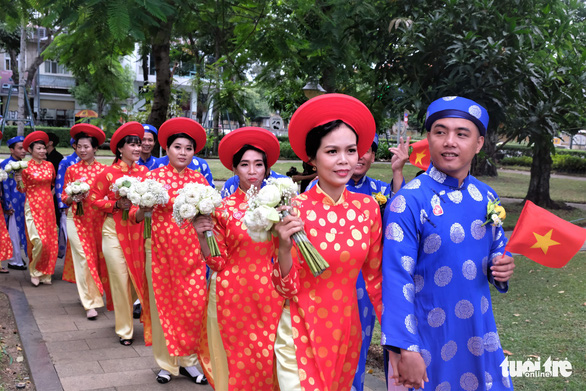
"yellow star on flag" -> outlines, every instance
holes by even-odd
[[[537,242],[530,247],[533,248],[539,248],[544,252],[542,253],[547,254],[547,252],[550,246],[560,245],[560,243],[555,241],[551,239],[551,238],[553,230],[552,228],[549,232],[544,235],[540,235],[534,232],[532,233],[535,237],[536,241]]]
[[[415,165],[418,164],[423,164],[422,161],[422,160],[426,155],[425,151],[421,151],[423,152],[416,153]]]

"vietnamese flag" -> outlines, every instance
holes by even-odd
[[[586,229],[574,225],[537,206],[530,201],[526,202],[513,232],[506,246],[506,250],[520,254],[542,265],[552,268],[560,268],[566,265],[580,249],[586,240]]]
[[[430,155],[429,146],[427,138],[423,139],[410,145],[414,149],[410,155],[409,160],[411,164],[416,166],[424,170],[427,170],[430,164]]]

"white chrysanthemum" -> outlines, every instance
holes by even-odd
[[[202,215],[209,215],[215,210],[215,206],[211,200],[206,198],[207,199],[203,199],[199,202],[198,207],[199,210]]]
[[[140,205],[146,207],[152,207],[154,206],[156,202],[156,198],[154,194],[152,193],[146,193],[142,195],[140,199]]]
[[[279,190],[282,195],[287,195],[292,196],[297,193],[298,188],[297,185],[290,177],[283,177],[281,178],[269,178],[267,181],[268,184],[276,186]]]
[[[72,194],[78,194],[82,192],[81,189],[80,185],[74,183],[71,187]]]
[[[141,183],[136,183],[133,187],[135,192],[142,196],[143,195],[148,191],[148,186],[146,183],[140,182]]]
[[[140,205],[141,195],[135,192],[130,192],[129,194],[128,192],[127,198],[135,205]]]
[[[277,206],[280,202],[281,198],[281,193],[278,187],[274,185],[269,184],[264,187],[258,192],[257,197],[258,200],[261,205],[265,205],[272,208]]]
[[[179,214],[182,219],[190,219],[196,216],[197,212],[197,210],[195,206],[189,203],[185,203],[180,206],[179,210]]]
[[[191,204],[196,205],[200,202],[200,197],[199,193],[193,192],[189,192],[185,194],[185,200],[186,202]]]
[[[248,210],[245,212],[244,221],[249,231],[267,231],[271,229],[274,223],[279,222],[279,216],[277,211],[273,208],[263,205],[253,210]]]
[[[90,186],[87,183],[83,182],[80,185],[81,191],[83,192],[87,192],[90,190]]]

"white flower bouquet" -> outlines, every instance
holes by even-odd
[[[112,184],[111,189],[114,192],[121,198],[128,198],[128,194],[131,187],[136,183],[141,181],[135,177],[127,176],[123,176],[119,178]],[[129,211],[126,209],[123,210],[122,219],[127,221],[129,216]]]
[[[297,193],[297,185],[293,182],[291,178],[269,178],[266,185],[258,191],[253,185],[247,193],[249,198],[248,203],[249,206],[244,216],[244,222],[247,228],[247,232],[253,241],[261,242],[270,240],[272,226],[289,214],[285,211],[279,212],[275,209],[280,206],[291,206],[291,200]],[[329,265],[309,240],[304,230],[293,234],[293,239],[297,246],[299,251],[315,277],[319,276],[324,271],[329,267]]]
[[[169,201],[170,198],[167,191],[161,183],[152,179],[146,179],[141,182],[137,181],[130,186],[127,193],[127,197],[135,206],[151,208],[157,205],[166,205]],[[146,239],[151,238],[152,228],[152,212],[145,212],[144,237]]]
[[[8,174],[4,169],[0,169],[0,182],[2,182],[8,179]]]
[[[178,226],[181,227],[187,222],[192,222],[197,215],[209,215],[213,213],[217,207],[221,206],[222,199],[219,193],[210,186],[197,183],[188,183],[183,188],[178,191],[178,195],[173,206],[173,217]],[[212,231],[205,232],[207,242],[212,256],[220,256],[219,247]]]
[[[76,216],[83,216],[84,214],[83,204],[83,200],[89,191],[91,187],[83,180],[79,180],[77,181],[68,183],[64,190],[67,195],[72,197],[72,198],[77,204]]]
[[[27,168],[29,163],[24,161],[20,160],[22,161],[14,161],[7,164],[4,169],[6,173],[10,175],[12,177],[14,177],[14,174],[18,173]],[[17,185],[21,188],[23,186],[22,181],[19,181]]]

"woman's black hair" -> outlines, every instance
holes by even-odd
[[[79,132],[81,133],[76,134],[74,138],[76,143],[81,139],[89,139],[91,144],[94,149],[98,147],[99,145],[97,138],[93,137],[84,132]]]
[[[141,143],[141,139],[138,136],[134,135],[128,135],[124,137],[118,142],[118,143],[116,147],[115,159],[114,161],[115,163],[119,160],[121,159],[121,154],[119,150],[120,148],[124,147],[125,144],[136,143]]]
[[[194,139],[192,137],[185,133],[177,133],[168,137],[167,142],[167,146],[166,144],[167,149],[171,146],[174,141],[179,138],[185,138],[189,140],[192,144],[194,151],[196,148],[196,143]]]
[[[40,144],[46,147],[46,143],[45,142],[41,140],[36,140],[38,141],[35,141],[29,144],[29,150],[32,151],[34,147],[34,145],[39,144]]]
[[[318,150],[321,144],[321,140],[328,134],[332,131],[336,129],[343,124],[349,127],[353,131],[356,136],[356,143],[358,143],[358,135],[354,129],[348,124],[341,120],[334,120],[322,125],[316,127],[309,131],[306,137],[305,148],[306,146],[306,153],[310,160],[315,159]]]
[[[258,152],[262,155],[262,159],[265,170],[265,180],[270,174],[270,167],[268,167],[267,157],[264,151],[249,144],[245,144],[233,157],[232,162],[233,168],[236,168],[241,161],[243,156],[247,151],[252,150]]]

